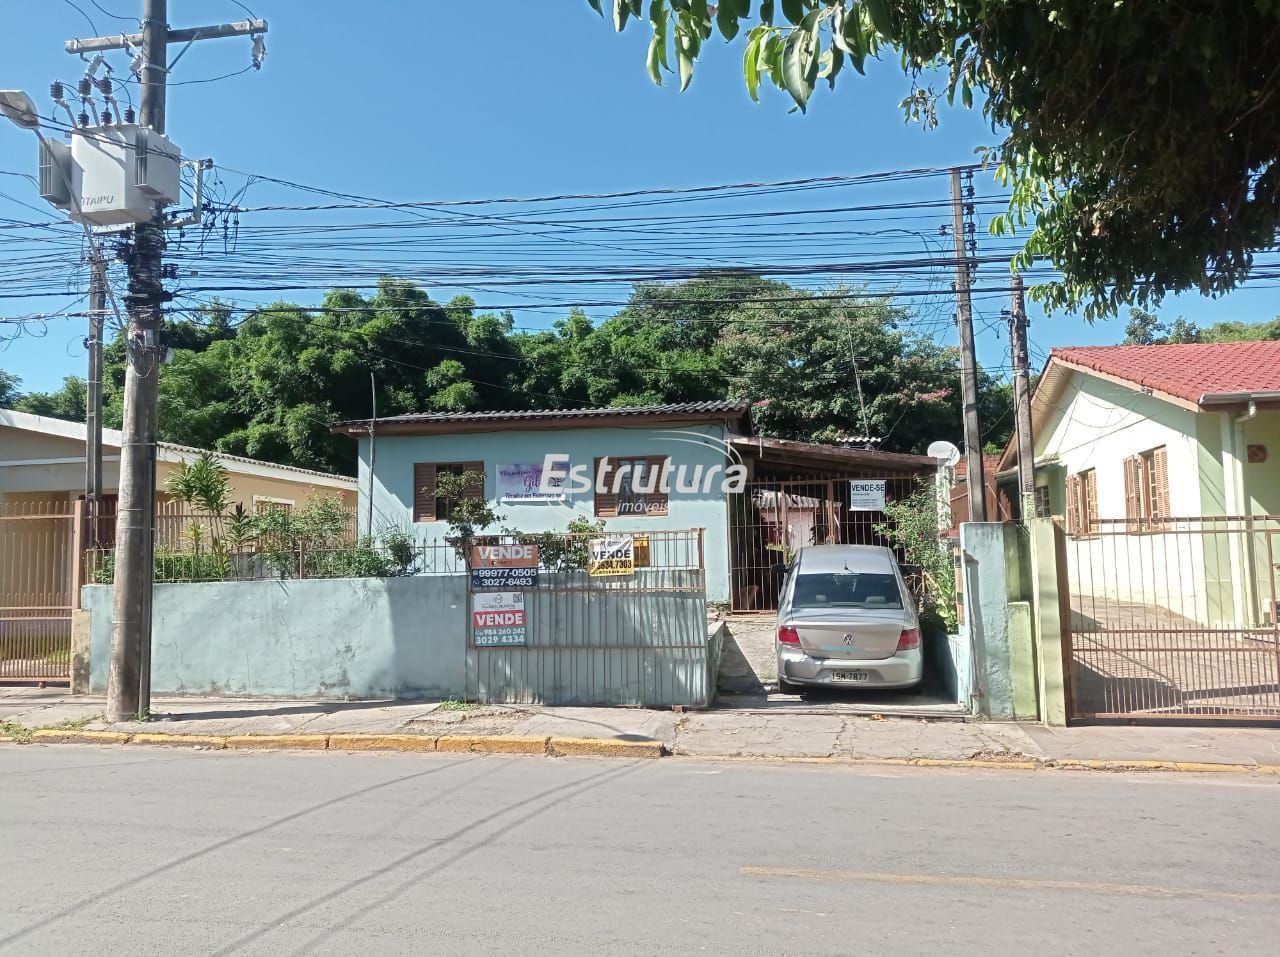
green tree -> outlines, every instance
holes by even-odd
[[[21,384],[21,379],[13,374],[0,370],[0,408],[11,408],[21,395],[19,388]]]
[[[781,0],[726,0],[713,6],[694,0],[612,0],[611,13],[616,30],[643,16],[652,34],[647,65],[654,83],[672,68],[687,88],[703,46],[716,31],[729,41],[745,30],[743,70],[748,91],[754,100],[762,80],[785,90],[802,111],[821,80],[833,87],[846,66],[862,74],[867,60],[892,51],[913,84],[903,104],[909,118],[936,126],[938,96],[979,108],[1004,139],[988,153],[1013,191],[1009,214],[994,223],[998,232],[1030,228],[1018,265],[1045,258],[1064,273],[1065,280],[1032,288],[1031,294],[1051,307],[1083,307],[1089,319],[1110,314],[1124,303],[1155,304],[1169,291],[1221,292],[1235,287],[1249,271],[1254,252],[1272,245],[1280,221],[1280,50],[1280,5],[1272,0],[1171,3],[999,0]],[[599,12],[602,0],[587,0]]]
[[[87,382],[78,376],[66,376],[60,389],[50,392],[34,392],[21,396],[11,405],[15,410],[73,421],[84,421],[87,407]]]

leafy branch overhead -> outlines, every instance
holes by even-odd
[[[1008,213],[993,220],[993,232],[1027,234],[1017,268],[1044,261],[1061,271],[1063,279],[1031,290],[1050,308],[1082,308],[1089,319],[1110,315],[1124,303],[1156,304],[1169,292],[1192,290],[1211,295],[1231,290],[1247,276],[1256,252],[1275,243],[1280,216],[1280,0],[1191,0],[1185,3],[1077,0],[726,0],[716,6],[693,0],[613,0],[610,13],[618,31],[634,19],[646,21],[653,34],[648,53],[648,73],[659,84],[672,59],[684,90],[705,44],[716,32],[730,42],[745,31],[743,73],[752,99],[765,81],[785,91],[802,111],[821,82],[832,88],[846,67],[860,74],[868,61],[891,53],[913,84],[903,105],[909,119],[936,126],[938,96],[970,108],[976,104],[1004,140],[983,154],[1012,194]],[[603,14],[602,0],[586,1]]]

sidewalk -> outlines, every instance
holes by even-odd
[[[168,743],[166,736],[184,736],[195,746],[246,746],[292,746],[277,736],[290,736],[294,746],[336,749],[483,750],[543,753],[660,753],[708,758],[829,760],[1025,766],[1059,765],[1112,768],[1158,768],[1207,770],[1228,766],[1280,770],[1280,730],[1266,729],[1109,726],[1054,729],[1034,725],[877,716],[808,708],[728,709],[684,713],[620,708],[542,708],[531,706],[474,706],[453,702],[252,700],[248,699],[162,698],[154,700],[152,720],[114,725],[103,722],[104,698],[29,688],[0,689],[0,736],[17,728],[50,729],[32,740],[95,740],[83,732],[114,732],[144,736],[138,743]],[[96,741],[123,741],[123,735],[96,737]]]

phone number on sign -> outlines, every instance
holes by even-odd
[[[495,568],[473,569],[471,573],[472,588],[509,588],[532,587],[536,586],[538,569],[534,568]]]

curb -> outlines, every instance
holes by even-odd
[[[199,748],[205,750],[296,750],[360,752],[423,752],[538,755],[551,757],[572,756],[658,758],[668,753],[661,741],[652,740],[625,740],[506,735],[489,735],[349,734],[217,735],[77,730],[40,729],[33,731],[27,743],[48,744],[101,744]],[[10,737],[0,737],[0,742],[24,743]]]
[[[661,741],[505,735],[346,734],[216,735],[53,729],[34,729],[26,742],[0,735],[0,743],[126,745],[197,748],[204,750],[296,750],[362,752],[516,754],[556,757],[613,757],[637,759],[654,759],[673,755]],[[676,750],[673,756],[698,760],[843,766],[913,767],[998,770],[1217,773],[1250,774],[1280,777],[1280,765],[1142,760],[1000,758],[917,758],[754,755],[693,755]]]

